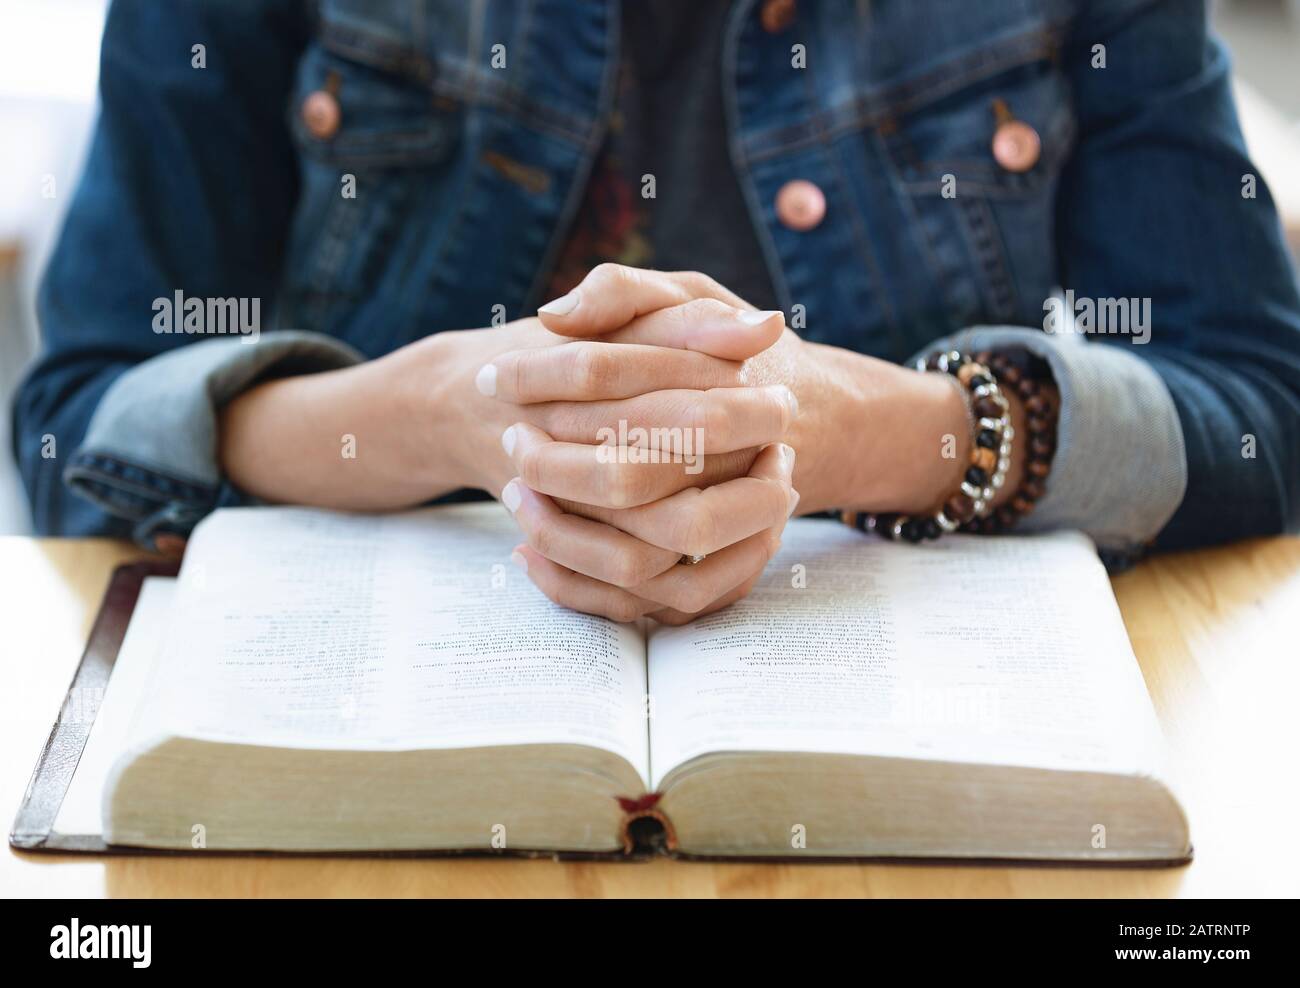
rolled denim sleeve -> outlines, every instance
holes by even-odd
[[[1186,490],[1188,473],[1183,434],[1175,403],[1166,385],[1149,363],[1123,344],[1100,343],[1080,334],[1051,334],[1019,327],[975,327],[936,342],[928,351],[954,348],[968,353],[984,350],[1023,350],[1047,362],[1062,400],[1055,454],[1045,496],[1016,527],[1023,532],[1073,527],[1087,533],[1109,559],[1117,561],[1134,557],[1160,532],[1178,510]]]
[[[1060,176],[1056,233],[1061,289],[1081,299],[1131,299],[1150,306],[1144,343],[1110,331],[1050,334],[1030,328],[972,328],[951,338],[959,348],[1021,347],[1045,359],[1063,398],[1057,450],[1045,494],[1023,527],[1078,527],[1092,535],[1113,566],[1146,549],[1187,548],[1288,531],[1300,524],[1300,295],[1272,200],[1246,152],[1232,99],[1228,55],[1209,32],[1205,0],[1097,0],[1081,9],[1061,57],[1072,84],[1080,138]],[[1104,48],[1109,68],[1096,68],[1095,54]]]
[[[62,479],[72,490],[111,515],[131,523],[131,537],[144,546],[153,548],[159,534],[186,534],[199,519],[217,507],[241,502],[244,497],[224,480],[219,467],[217,415],[221,406],[261,379],[337,369],[359,363],[363,357],[348,345],[322,334],[297,331],[280,331],[261,335],[255,343],[233,337],[207,339],[149,359],[120,375],[99,400],[83,441],[70,458]]]
[[[1081,7],[1059,59],[1071,80],[1079,137],[1061,173],[1056,210],[1056,246],[1061,291],[1082,300],[1127,300],[1150,308],[1142,339],[1095,324],[1089,332],[1046,333],[1036,328],[973,327],[934,344],[962,349],[1024,349],[1047,361],[1062,398],[1057,450],[1044,496],[1020,528],[1075,527],[1092,534],[1112,568],[1148,549],[1184,549],[1295,530],[1300,523],[1300,293],[1271,196],[1247,154],[1233,103],[1228,54],[1210,33],[1205,0],[1096,0]],[[1107,69],[1095,61],[1104,50]]]
[[[1123,535],[1129,522],[1165,509],[1172,490],[1170,458],[1185,462],[1186,488],[1175,512],[1154,536],[1155,549],[1189,548],[1293,530],[1300,521],[1300,295],[1273,201],[1247,153],[1233,104],[1229,58],[1210,32],[1205,0],[1098,0],[1082,8],[1061,59],[1072,81],[1080,140],[1062,172],[1056,213],[1062,288],[1079,298],[1149,300],[1150,322],[1143,345],[1107,331],[1084,345],[1089,365],[1118,376],[1114,387],[1080,387],[1082,362],[1065,360],[1060,384],[1070,389],[1072,449],[1083,434],[1109,430],[1105,456],[1056,465],[1047,481],[1054,498],[1067,497],[1076,483],[1108,500],[1117,520],[1103,530]],[[1139,372],[1145,382],[1157,374],[1176,409],[1182,440],[1181,456],[1148,439],[1170,432],[1167,416],[1135,408]],[[1056,354],[1069,352],[1065,333],[1046,345]],[[1110,68],[1093,67],[1099,44]],[[1096,430],[1079,422],[1086,415],[1097,422]],[[1152,383],[1140,395],[1157,393]]]
[[[39,534],[126,537],[149,533],[163,523],[144,523],[162,509],[174,530],[182,531],[194,508],[223,495],[210,468],[212,443],[193,430],[197,414],[241,375],[290,373],[283,348],[302,347],[270,325],[256,346],[213,333],[211,345],[186,332],[159,333],[153,325],[159,299],[257,300],[259,312],[275,313],[299,186],[294,147],[284,115],[309,29],[309,10],[298,0],[202,0],[161,6],[148,0],[115,0],[108,10],[101,50],[99,115],[82,173],[36,298],[42,349],[14,398],[12,445]],[[206,53],[205,68],[191,63],[191,48],[201,43]]]

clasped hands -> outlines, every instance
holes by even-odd
[[[609,264],[597,267],[572,293],[539,309],[539,317],[500,328],[517,345],[493,353],[473,371],[475,409],[466,433],[499,428],[500,448],[487,454],[478,443],[467,450],[472,485],[498,495],[525,538],[512,557],[547,596],[564,606],[626,622],[644,616],[677,625],[729,605],[749,593],[778,547],[787,521],[795,512],[854,506],[883,510],[924,510],[956,485],[961,469],[939,457],[942,435],[965,433],[965,412],[958,392],[941,380],[843,349],[806,343],[786,327],[781,312],[760,312],[703,274],[648,271]],[[929,450],[907,445],[930,437]]]
[[[779,545],[782,531],[801,498],[793,485],[796,453],[785,440],[799,416],[799,401],[787,383],[764,384],[751,360],[777,346],[786,332],[781,312],[759,312],[703,275],[664,273],[608,265],[595,269],[575,291],[538,311],[542,326],[568,342],[537,343],[496,355],[475,373],[475,389],[518,416],[500,434],[508,474],[496,493],[519,525],[525,541],[511,556],[546,595],[564,606],[626,622],[644,616],[677,625],[726,606],[748,593]]]
[[[971,440],[964,399],[944,374],[924,374],[850,350],[808,342],[786,328],[780,312],[759,312],[707,276],[600,265],[572,293],[539,309],[539,316],[495,327],[434,333],[373,360],[338,370],[272,378],[241,393],[221,409],[219,456],[224,473],[242,490],[267,501],[380,511],[418,505],[460,488],[482,489],[502,499],[524,534],[514,558],[550,598],[572,608],[626,622],[644,616],[675,625],[723,607],[747,594],[776,550],[790,514],[835,508],[911,512],[933,510],[959,485]],[[1014,489],[1018,467],[1014,461],[1006,489]],[[343,436],[355,456],[338,455]],[[683,563],[683,557],[705,556],[696,566]]]

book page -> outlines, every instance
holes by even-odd
[[[1154,771],[1159,761],[1159,730],[1104,570],[1088,538],[1076,533],[1007,537],[953,536],[916,546],[869,537],[834,521],[798,520],[788,526],[781,550],[748,599],[684,628],[656,628],[649,645],[653,785],[692,756],[723,751],[827,752],[1116,772]]]
[[[156,698],[135,732],[138,739],[164,734],[274,746],[359,749],[415,749],[551,743],[583,744],[614,751],[647,777],[644,640],[635,628],[566,610],[548,601],[509,560],[519,530],[496,503],[445,507],[391,515],[357,515],[302,508],[243,508],[220,510],[199,525],[187,549],[177,589],[174,622],[162,647]]]

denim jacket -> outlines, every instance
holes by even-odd
[[[1280,531],[1295,524],[1300,487],[1300,302],[1271,197],[1246,156],[1231,97],[1226,53],[1208,33],[1203,0],[802,0],[783,9],[741,0],[729,12],[721,66],[733,163],[779,300],[803,337],[898,361],[937,345],[1018,347],[1046,359],[1062,395],[1059,445],[1047,493],[1025,527],[1081,527],[1120,559],[1148,546],[1190,546]],[[217,466],[215,409],[257,378],[347,366],[438,331],[533,313],[606,131],[618,58],[620,0],[115,0],[103,36],[100,115],[88,162],[38,299],[44,346],[15,403],[15,446],[40,532],[70,534],[181,535],[213,507],[240,500]],[[157,330],[158,302],[184,298],[258,300],[266,322],[257,341]],[[786,225],[774,204],[792,179],[815,183],[826,199],[825,217],[811,230]],[[1008,120],[1030,126],[1039,146],[1013,168],[991,145]],[[338,124],[325,135],[302,110],[320,92],[333,98]],[[1044,328],[1062,291],[1080,318]],[[1105,326],[1082,318],[1081,299],[1113,317]]]

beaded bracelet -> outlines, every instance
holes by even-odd
[[[947,500],[939,511],[930,517],[901,514],[841,513],[842,520],[865,532],[874,532],[890,539],[916,542],[956,531],[961,526],[989,516],[996,493],[1003,485],[1010,465],[1015,431],[1010,422],[1009,406],[992,371],[985,365],[953,349],[917,362],[917,371],[936,371],[953,375],[968,392],[974,421],[970,460],[958,491]]]
[[[1025,425],[1027,434],[1023,482],[1009,500],[985,518],[975,519],[961,527],[963,531],[987,534],[1005,531],[1030,512],[1046,493],[1046,483],[1055,451],[1059,406],[1049,398],[1044,382],[1035,375],[1022,372],[1005,354],[983,351],[975,355],[976,362],[988,365],[1004,388],[1013,389],[1022,402],[1026,417]]]
[[[971,461],[959,492],[950,497],[939,512],[930,518],[893,514],[840,513],[841,520],[865,532],[875,532],[890,539],[916,542],[952,531],[991,534],[1009,529],[1043,497],[1055,447],[1059,408],[1049,399],[1043,383],[1036,376],[1022,371],[1004,354],[981,351],[972,359],[950,350],[918,362],[917,370],[949,372],[963,388],[969,418],[974,419]],[[1023,483],[1006,503],[992,511],[992,499],[1004,484],[1016,434],[1009,420],[1008,406],[1000,386],[1013,389],[1024,405],[1028,436]]]

